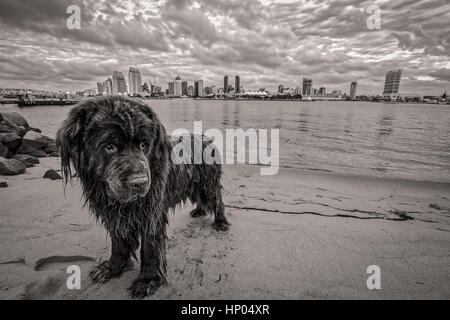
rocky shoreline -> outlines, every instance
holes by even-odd
[[[51,157],[59,157],[60,155],[57,149],[55,139],[49,137],[42,134],[40,129],[31,127],[23,116],[15,112],[0,112],[0,175],[7,176],[16,175],[25,173],[26,169],[34,166],[40,162],[38,158]],[[44,178],[57,179],[61,179],[61,176],[54,170],[45,173]],[[8,186],[6,181],[0,181],[0,187],[6,187]]]

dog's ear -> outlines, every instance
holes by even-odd
[[[72,179],[71,162],[77,172],[80,166],[80,159],[82,148],[82,131],[86,124],[87,116],[87,106],[85,103],[81,103],[72,109],[67,119],[63,123],[57,133],[56,143],[61,155],[61,170],[65,184]]]

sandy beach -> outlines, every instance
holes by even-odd
[[[168,284],[148,299],[405,299],[450,299],[450,185],[446,184],[349,176],[322,172],[282,169],[276,176],[260,176],[257,166],[225,166],[223,180],[226,211],[232,225],[228,233],[219,233],[211,228],[213,216],[192,219],[189,215],[190,206],[182,206],[170,214],[168,250]],[[78,185],[68,186],[65,196],[61,180],[42,179],[43,174],[48,168],[59,169],[59,158],[42,158],[40,164],[17,176],[1,177],[10,186],[0,189],[0,299],[129,299],[127,288],[138,273],[139,265],[136,261],[133,269],[103,285],[93,284],[87,277],[89,269],[99,261],[109,259],[110,242],[105,231],[84,208]],[[70,290],[66,288],[67,265],[79,265],[82,273],[81,290]],[[371,264],[381,267],[381,290],[369,290],[366,285],[367,269]],[[66,262],[50,262],[41,264],[35,269],[35,264],[39,259],[58,255]]]

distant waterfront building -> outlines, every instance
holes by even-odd
[[[284,89],[284,85],[280,84],[278,87],[278,93],[283,93]]]
[[[170,96],[174,96],[174,82],[169,82],[168,85],[168,95]]]
[[[240,77],[241,76],[237,75],[235,77],[235,93],[240,93],[240,86],[241,88],[240,81]]]
[[[210,90],[211,94],[217,94],[217,92],[216,85],[215,87],[214,85],[210,87]]]
[[[304,78],[303,77],[303,81],[302,94],[303,96],[307,97],[312,95],[312,79]]]
[[[400,84],[401,76],[401,72],[403,72],[400,69],[396,70],[392,70],[388,71],[386,75],[384,88],[383,93],[383,98],[394,99],[396,99],[398,95]]]
[[[111,78],[109,78],[104,82],[103,87],[104,85],[104,90],[107,95],[112,95],[113,93],[112,85],[112,81]]]
[[[227,92],[228,94],[228,77],[226,74],[224,77],[224,85],[223,87],[225,95]]]
[[[325,87],[321,87],[320,89],[319,87],[319,95],[325,95],[326,93],[326,88]]]
[[[113,72],[112,83],[112,93],[115,94],[126,94],[127,92],[127,87],[125,79],[122,73],[123,72],[115,71]]]
[[[194,88],[192,85],[188,87],[187,90],[187,95],[191,97],[194,96]]]
[[[351,82],[350,91],[350,99],[353,100],[356,98],[357,90],[357,82],[355,81],[353,82]]]
[[[102,83],[98,82],[97,83],[97,94],[102,95],[104,91],[104,87]]]
[[[129,94],[132,95],[138,94],[142,92],[142,79],[141,75],[140,70],[136,68],[130,67],[128,75],[129,90]]]
[[[194,97],[198,97],[199,96],[198,93],[198,81],[194,81],[194,88],[193,95]]]
[[[198,96],[201,97],[203,96],[203,80],[199,80],[197,81],[198,85]]]
[[[182,84],[181,80],[179,76],[178,75],[175,79],[174,84],[174,96],[179,97],[182,95]]]
[[[188,96],[188,85],[187,81],[182,81],[182,96]]]

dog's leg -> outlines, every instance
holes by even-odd
[[[104,283],[108,281],[113,278],[118,277],[127,269],[132,268],[132,263],[130,259],[130,253],[124,244],[122,240],[114,236],[111,236],[112,246],[110,259],[99,264],[91,269],[89,275],[93,282],[98,283]]]
[[[207,212],[204,206],[205,205],[202,205],[201,201],[197,201],[196,205],[197,205],[195,209],[193,209],[190,213],[191,217],[197,217],[206,216],[207,214]]]
[[[155,293],[158,287],[167,283],[166,276],[166,238],[167,240],[165,225],[162,230],[155,235],[147,235],[141,242],[141,268],[139,276],[135,279],[129,289],[130,293],[133,298],[141,298]]]
[[[216,196],[214,209],[215,219],[213,224],[213,228],[218,231],[227,231],[230,224],[227,220],[224,213],[225,206],[222,200],[222,198],[220,190],[219,189]]]

